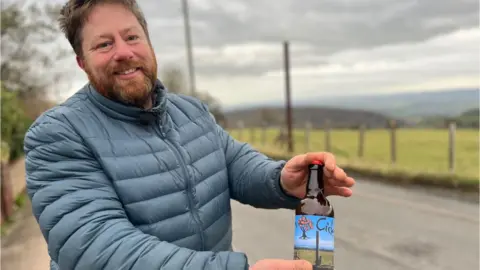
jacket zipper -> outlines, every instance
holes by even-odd
[[[203,225],[197,212],[194,205],[194,200],[192,192],[192,188],[188,174],[180,152],[173,143],[170,142],[163,130],[161,123],[157,122],[157,126],[159,130],[157,129],[162,137],[166,143],[168,148],[173,152],[181,167],[183,176],[186,182],[187,187],[187,194],[189,206],[191,212],[194,219],[196,223],[200,225],[200,231],[199,231],[201,242],[201,251],[205,250],[204,244],[205,246],[204,240]]]

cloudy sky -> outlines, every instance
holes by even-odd
[[[262,101],[284,100],[284,82],[282,40],[290,40],[292,90],[294,99],[307,99],[310,93],[328,96],[429,90],[479,86],[479,51],[480,37],[478,0],[274,0],[189,0],[197,84],[199,90],[207,90],[226,106],[249,103],[254,99]],[[146,16],[160,67],[167,65],[175,65],[186,70],[186,56],[181,2],[177,0],[139,0],[140,5]],[[86,76],[76,67],[73,56],[71,62],[73,79],[71,90],[65,92],[65,96],[70,95],[86,82]]]

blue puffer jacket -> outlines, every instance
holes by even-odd
[[[230,198],[259,208],[294,208],[299,200],[286,195],[279,184],[279,174],[284,162],[270,160],[247,145],[235,140],[214,121],[206,106],[194,98],[171,94],[157,81],[154,108],[147,111],[107,100],[88,84],[64,103],[44,113],[30,128],[25,137],[27,188],[33,207],[33,211],[47,242],[53,270],[58,265],[61,270],[132,269],[138,270],[159,269],[248,269],[246,254],[231,251],[232,236]]]

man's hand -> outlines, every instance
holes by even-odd
[[[313,161],[317,160],[323,162],[324,166],[324,180],[325,196],[334,195],[348,197],[352,195],[352,190],[350,189],[355,183],[354,179],[347,176],[343,169],[336,166],[336,162],[333,154],[325,152],[314,152],[295,156],[289,160],[281,171],[281,185],[286,192],[292,196],[303,199],[306,195],[306,187],[309,169],[308,167]]]
[[[248,269],[251,270],[313,270],[313,268],[312,264],[307,261],[303,260],[291,260],[271,259],[263,259],[265,260],[260,260],[255,264]]]

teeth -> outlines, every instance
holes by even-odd
[[[132,69],[131,69],[121,72],[118,73],[123,74],[125,74],[123,75],[129,74],[135,71],[137,69],[134,68]]]

